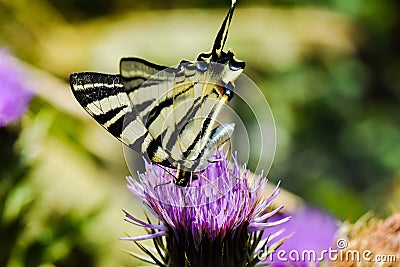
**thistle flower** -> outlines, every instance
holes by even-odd
[[[21,66],[19,66],[17,60],[10,55],[6,49],[0,49],[0,127],[10,124],[18,120],[26,111],[28,103],[32,96],[32,92],[30,92],[24,82],[23,72]]]
[[[261,176],[251,176],[249,171],[244,166],[240,167],[234,158],[232,166],[228,166],[228,161],[226,156],[217,151],[215,161],[208,166],[204,171],[197,173],[189,187],[180,188],[172,184],[165,184],[174,178],[175,172],[170,170],[166,170],[156,165],[146,163],[146,173],[139,174],[139,181],[128,176],[129,189],[140,198],[162,224],[152,224],[148,218],[146,223],[134,217],[125,211],[126,221],[145,228],[149,234],[142,236],[122,238],[124,240],[134,241],[150,258],[131,253],[136,257],[159,266],[230,266],[256,266],[259,261],[258,252],[267,245],[273,252],[285,239],[271,242],[281,234],[281,231],[263,237],[263,230],[281,224],[289,220],[289,216],[270,223],[269,218],[280,211],[283,206],[271,210],[271,203],[279,193],[279,188],[275,189],[268,198],[263,191],[267,181]],[[136,241],[152,239],[154,243],[156,254]]]

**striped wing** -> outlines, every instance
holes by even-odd
[[[125,144],[139,153],[148,155],[150,160],[159,163],[165,161],[167,156],[157,141],[153,139],[139,117],[136,111],[132,107],[128,96],[130,92],[125,89],[120,75],[115,75],[90,72],[83,72],[81,73],[72,73],[70,79],[70,84],[75,97],[82,107],[101,125],[109,132]]]
[[[120,75],[113,75],[90,72],[85,72],[81,73],[73,73],[70,77],[70,84],[75,97],[82,107],[101,125],[108,131],[117,138],[121,138],[123,127],[124,117],[131,109],[129,99],[124,89]]]
[[[137,58],[123,58],[121,62],[121,76],[129,96],[132,107],[136,112],[154,140],[158,140],[159,144],[168,155],[170,161],[175,167],[182,165],[189,170],[193,170],[200,164],[199,160],[202,156],[209,139],[216,130],[214,121],[226,99],[217,87],[217,79],[212,77],[218,77],[215,71],[205,68],[203,63],[182,62],[178,67],[159,70],[155,68],[147,69],[147,73],[155,73],[150,77],[146,76],[147,80],[138,88],[134,81],[141,79],[139,75],[146,75],[133,69],[137,64]]]
[[[233,124],[225,125],[218,125],[216,119],[223,105],[232,97],[233,85],[234,80],[238,77],[244,68],[245,63],[235,59],[232,52],[223,50],[236,2],[234,0],[221,26],[210,52],[200,54],[196,62],[182,61],[176,68],[169,68],[151,63],[139,58],[123,58],[120,63],[120,75],[114,75],[90,72],[76,73],[72,74],[70,78],[71,87],[77,100],[97,122],[125,144],[154,162],[168,167],[183,168],[193,171],[203,167],[210,155],[217,146],[228,139],[233,130]]]

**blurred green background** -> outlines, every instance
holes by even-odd
[[[37,94],[20,124],[1,130],[0,247],[0,266],[139,266],[137,262],[122,250],[135,250],[134,245],[117,239],[127,233],[133,235],[145,233],[123,221],[122,207],[141,217],[143,205],[127,191],[124,178],[128,174],[120,143],[94,122],[73,98],[68,83],[69,73],[80,71],[118,72],[119,59],[124,56],[138,56],[156,63],[171,66],[183,59],[194,60],[200,52],[208,51],[229,5],[229,1],[193,1],[173,0],[166,1],[46,0],[0,0],[0,47],[7,47],[13,55],[27,63],[27,79]],[[261,88],[271,107],[277,128],[277,146],[275,160],[268,176],[271,181],[283,180],[281,186],[342,220],[354,221],[370,209],[383,217],[400,207],[400,3],[395,0],[327,0],[323,1],[241,0],[235,12],[226,48],[232,48],[238,58],[247,61],[245,73]]]

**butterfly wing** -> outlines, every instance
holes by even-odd
[[[188,170],[195,170],[202,155],[215,126],[215,119],[226,100],[223,96],[222,89],[217,86],[218,75],[215,70],[209,69],[202,63],[184,61],[174,68],[166,68],[135,58],[125,58],[121,60],[121,76],[131,104],[151,136],[164,151],[168,155],[168,159],[174,167],[182,166]],[[139,87],[136,81],[144,81]]]
[[[168,151],[164,149],[161,141],[163,125],[158,124],[162,119],[165,112],[159,105],[168,105],[168,101],[169,93],[167,89],[172,87],[173,78],[174,73],[168,73],[172,69],[149,62],[139,58],[130,57],[121,59],[120,66],[121,77],[132,108],[135,112],[142,123],[144,128],[148,131],[142,147],[142,153],[147,154],[150,159],[165,166],[170,166],[174,160]]]
[[[144,125],[135,109],[133,109],[128,96],[129,92],[126,90],[120,75],[107,74],[91,72],[71,73],[70,80],[70,84],[73,94],[82,107],[101,125],[114,136],[126,145],[138,152],[142,154],[146,151],[151,161],[160,163],[165,160],[166,155],[156,140],[154,140]]]
[[[176,87],[181,88],[188,93],[182,94],[175,98],[174,107],[175,111],[174,113],[175,131],[174,136],[176,139],[172,150],[175,154],[179,154],[181,158],[185,160],[186,166],[190,170],[196,170],[203,167],[200,163],[205,155],[203,153],[211,136],[212,132],[215,128],[217,116],[226,100],[222,91],[218,90],[217,85],[218,79],[211,67],[204,71],[204,64],[200,70],[197,62],[189,63],[185,62],[181,67],[184,79],[176,78],[175,81]]]
[[[123,130],[123,122],[125,114],[131,111],[131,108],[128,97],[124,89],[120,75],[114,75],[91,72],[82,72],[80,73],[73,73],[70,77],[70,85],[73,93],[76,99],[85,110],[101,125],[114,136],[121,139],[121,135]]]
[[[236,61],[232,52],[225,53],[223,50],[236,1],[232,1],[231,7],[220,28],[211,51],[198,55],[198,62],[192,62],[184,61],[175,68],[168,68],[137,58],[123,58],[120,63],[120,75],[113,75],[89,72],[72,74],[70,79],[73,92],[79,103],[105,128],[113,135],[139,153],[147,155],[151,161],[167,166],[178,167],[182,166],[189,170],[196,170],[200,161],[205,162],[208,152],[220,144],[221,140],[226,140],[233,128],[216,124],[216,118],[222,107],[229,99],[226,88],[229,84],[233,87],[233,82],[244,68],[244,62]]]

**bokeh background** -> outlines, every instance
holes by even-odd
[[[201,52],[209,49],[229,5],[229,1],[193,1],[173,0],[164,1],[48,0],[0,0],[0,47],[4,47],[25,65],[26,79],[35,93],[27,112],[19,122],[0,130],[0,266],[139,266],[138,262],[122,250],[135,250],[133,244],[117,240],[121,236],[138,234],[137,230],[123,221],[122,208],[140,216],[145,208],[126,190],[124,177],[128,174],[120,143],[94,122],[73,98],[68,85],[69,73],[79,71],[118,72],[119,59],[124,56],[139,56],[155,63],[171,66],[183,59],[193,60]],[[339,219],[353,222],[370,209],[380,216],[385,216],[400,208],[400,5],[397,0],[299,0],[241,0],[235,12],[226,48],[232,48],[238,58],[247,61],[245,73],[261,88],[274,114],[277,131],[277,144],[275,160],[267,177],[273,182],[282,181],[282,187]]]

